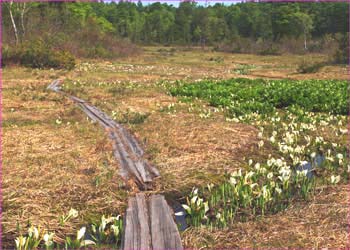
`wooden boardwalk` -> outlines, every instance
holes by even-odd
[[[60,90],[60,81],[55,79],[48,87],[48,88],[69,98],[80,107],[82,111],[86,113],[89,118],[98,123],[105,128],[113,144],[113,154],[120,164],[120,175],[125,179],[133,178],[140,189],[141,190],[149,189],[154,178],[159,176],[159,171],[144,158],[144,152],[137,141],[124,127],[117,123],[106,114],[98,109],[94,106],[81,99],[67,94]]]
[[[129,198],[128,205],[124,222],[124,231],[122,241],[122,249],[128,250],[137,249],[143,250],[146,249],[183,249],[177,226],[174,221],[173,212],[166,202],[164,196],[158,195],[153,195],[148,198],[142,193],[139,193],[134,197]],[[117,123],[106,114],[87,102],[74,96],[67,94],[60,89],[60,80],[54,80],[47,88],[63,95],[69,98],[85,112],[89,118],[98,123],[106,130],[113,144],[113,154],[120,164],[120,174],[125,179],[133,178],[141,191],[151,189],[153,180],[160,175],[157,169],[148,162],[144,157],[144,152],[137,141],[124,127]]]
[[[151,195],[148,200],[143,193],[138,193],[135,197],[129,198],[128,206],[124,223],[124,233],[122,241],[122,249],[128,250],[131,249],[183,249],[179,233],[176,225],[173,219],[172,211],[166,202],[163,195]]]

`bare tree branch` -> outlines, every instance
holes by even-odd
[[[24,19],[24,15],[26,11],[26,2],[24,2],[22,6],[21,13],[21,19],[22,35],[22,39],[24,38],[25,34],[25,30]]]
[[[8,6],[9,11],[12,24],[14,31],[16,41],[16,45],[18,45],[19,40],[17,27],[13,16],[12,10],[13,0],[11,1],[10,2]]]

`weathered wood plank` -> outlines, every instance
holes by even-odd
[[[147,202],[144,194],[137,194],[135,198],[130,198],[126,214],[125,224],[124,228],[125,228],[122,241],[122,250],[139,249],[160,249],[183,249],[179,233],[176,225],[173,219],[173,212],[165,201],[164,196],[158,195],[152,195]]]
[[[125,225],[124,236],[122,242],[122,249],[129,249],[127,250],[135,249],[146,250],[151,249],[151,239],[149,223],[149,217],[148,213],[146,200],[144,194],[137,194],[136,197],[129,198],[128,207],[126,212]]]
[[[164,196],[158,195],[154,195],[150,197],[150,209],[151,227],[152,243],[153,249],[183,249],[180,236],[172,215],[173,214],[170,208],[166,202]]]
[[[143,186],[142,189],[147,189],[146,183],[152,182],[154,178],[159,176],[159,172],[145,160],[141,159],[143,151],[134,138],[121,126],[107,116],[104,112],[100,111],[95,107],[85,103],[79,102],[78,104],[84,112],[93,120],[100,123],[104,128],[108,129],[110,136],[114,139],[116,147],[115,147],[119,152],[120,157],[117,157],[120,161],[123,168],[122,175],[125,179],[125,173],[128,172],[133,175],[136,179],[139,186]]]
[[[51,83],[49,84],[47,88],[52,90],[56,92],[59,92],[60,90],[59,83],[60,85],[60,80],[58,79],[56,80],[55,80]]]

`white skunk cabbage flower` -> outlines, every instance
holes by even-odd
[[[86,230],[86,227],[82,227],[81,229],[77,231],[77,240],[81,240],[85,234]]]

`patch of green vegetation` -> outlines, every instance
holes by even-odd
[[[21,250],[27,250],[40,248],[51,249],[60,249],[61,247],[67,249],[75,249],[84,248],[94,245],[98,247],[108,244],[112,244],[117,247],[120,243],[123,229],[123,220],[120,215],[116,216],[108,216],[102,215],[100,219],[93,222],[88,227],[84,226],[78,230],[75,236],[65,236],[64,245],[54,242],[55,231],[43,229],[29,224],[26,234],[20,234],[15,240],[16,249]],[[59,225],[64,226],[68,221],[78,217],[80,212],[72,208],[68,214],[62,215],[59,218]]]
[[[44,122],[35,120],[28,119],[12,118],[8,118],[10,119],[3,120],[2,125],[3,128],[14,127],[20,127],[31,126],[41,124]]]
[[[219,63],[223,63],[224,62],[224,58],[221,56],[217,56],[215,57],[211,57],[210,56],[209,61]]]
[[[349,34],[347,31],[347,33],[340,35],[341,36],[337,38],[338,42],[338,48],[334,56],[334,61],[335,63],[344,64],[349,64]]]
[[[299,81],[293,80],[277,80],[249,79],[238,78],[218,82],[210,80],[206,80],[198,83],[187,84],[179,82],[175,85],[169,88],[170,93],[175,96],[180,96],[195,97],[207,100],[213,106],[227,108],[232,115],[240,115],[250,113],[268,114],[273,112],[278,108],[285,108],[295,106],[303,108],[304,111],[321,112],[330,112],[334,114],[339,114],[346,115],[348,112],[347,91],[348,85],[347,81],[333,80],[303,80]]]
[[[58,51],[51,48],[48,44],[41,40],[37,40],[26,43],[21,44],[21,46],[13,49],[5,49],[3,52],[3,64],[18,64],[33,68],[54,68],[65,69],[72,70],[75,66],[75,59],[73,55],[67,51]]]
[[[101,173],[96,176],[95,177],[93,182],[96,187],[97,187],[104,184],[104,182],[112,181],[111,180],[112,178],[115,172],[115,171],[109,168],[107,169],[106,169]]]
[[[122,84],[116,84],[109,87],[108,88],[108,92],[112,94],[114,96],[118,96],[125,95],[131,92],[134,87],[130,85]]]
[[[243,64],[239,66],[234,69],[233,72],[234,73],[242,75],[246,75],[250,73],[252,69],[256,68],[256,66],[254,65]]]
[[[263,215],[268,212],[274,213],[284,209],[293,201],[297,199],[308,199],[312,193],[316,185],[334,185],[338,183],[343,183],[349,180],[349,171],[346,164],[346,140],[340,142],[338,137],[344,137],[349,132],[345,126],[347,117],[347,82],[331,80],[306,80],[308,81],[231,79],[224,81],[216,81],[209,80],[191,84],[179,83],[169,87],[170,93],[175,95],[199,98],[207,100],[211,105],[227,109],[228,121],[249,123],[259,128],[257,148],[261,151],[266,147],[271,148],[277,154],[264,156],[255,162],[251,159],[241,169],[225,175],[217,185],[209,183],[207,187],[199,189],[194,188],[183,206],[187,211],[189,223],[195,226],[205,225],[210,226],[225,227],[234,221],[245,221],[258,215]],[[326,129],[337,137],[329,136],[325,133]],[[317,159],[323,159],[320,164]]]
[[[263,55],[281,55],[281,54],[280,50],[276,47],[275,46],[271,46],[267,48],[261,50],[258,54]]]
[[[116,120],[120,123],[125,123],[134,125],[141,124],[148,118],[150,114],[148,113],[141,113],[132,111],[128,109],[127,111],[122,113],[118,112],[112,111],[112,118]]]

